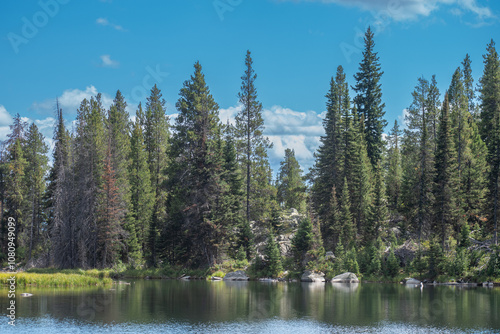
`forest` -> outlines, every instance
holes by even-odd
[[[462,279],[500,277],[500,249],[498,245],[498,224],[500,208],[500,60],[493,39],[485,48],[481,78],[474,83],[469,54],[457,67],[445,92],[439,91],[435,76],[418,78],[405,117],[405,126],[395,121],[386,137],[383,132],[387,124],[380,80],[383,74],[371,28],[365,32],[363,56],[351,83],[340,65],[326,90],[326,115],[323,121],[324,130],[312,169],[302,171],[292,147],[287,149],[275,178],[267,154],[272,144],[264,134],[265,126],[256,86],[257,77],[249,50],[246,55],[238,98],[242,106],[233,123],[221,124],[218,105],[212,96],[199,62],[194,64],[194,72],[181,88],[175,105],[178,115],[173,121],[166,115],[166,102],[157,86],[152,87],[149,97],[138,106],[135,117],[128,114],[126,101],[119,89],[109,109],[104,108],[100,94],[80,102],[73,130],[67,128],[63,112],[55,100],[56,122],[51,153],[36,125],[25,123],[20,115],[16,115],[0,151],[0,264],[5,268],[8,256],[8,217],[16,220],[16,257],[21,267],[29,263],[38,267],[100,269],[121,266],[138,269],[177,266],[188,268],[218,268],[224,263],[230,262],[261,277],[294,275],[306,269],[321,271],[330,275],[348,271],[367,277],[395,277],[412,274],[432,278],[444,276]],[[286,227],[279,225],[279,217],[293,207],[303,216],[292,240],[293,258],[282,257],[276,239]],[[253,231],[254,224],[266,229],[268,237],[265,254],[256,253]],[[334,260],[325,255],[328,250],[335,254]]]

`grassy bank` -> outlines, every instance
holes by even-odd
[[[27,286],[46,287],[73,287],[96,286],[110,285],[113,282],[111,278],[107,277],[99,277],[76,273],[64,273],[60,272],[56,273],[45,273],[22,272],[18,273],[0,273],[0,286],[7,286],[8,284],[7,280],[15,274],[17,286],[23,287]]]

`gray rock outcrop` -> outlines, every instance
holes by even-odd
[[[318,272],[313,272],[306,270],[301,277],[301,282],[325,282],[325,277],[324,279],[325,274],[321,272],[317,273]]]
[[[355,274],[350,272],[347,272],[336,276],[332,278],[331,282],[334,283],[359,283],[359,279],[358,278]]]
[[[249,278],[244,271],[240,270],[237,271],[228,273],[224,276],[223,280],[226,281],[247,281]]]

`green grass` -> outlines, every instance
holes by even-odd
[[[70,287],[93,286],[99,286],[112,284],[112,279],[108,277],[94,277],[90,275],[74,273],[43,273],[22,272],[18,273],[0,273],[0,286],[8,286],[7,278],[8,279],[15,274],[16,280],[16,285],[22,287],[28,286],[45,287]]]

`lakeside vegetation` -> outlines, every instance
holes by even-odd
[[[7,280],[15,274],[16,281],[16,286],[23,287],[31,286],[34,287],[72,287],[99,286],[110,285],[113,281],[110,277],[106,277],[105,273],[96,271],[91,273],[84,271],[75,270],[71,272],[65,271],[54,271],[51,273],[36,273],[30,272],[8,273],[0,272],[0,287],[9,285]]]
[[[258,100],[251,53],[247,52],[239,97],[241,107],[233,124],[220,124],[218,106],[211,94],[199,61],[194,66],[194,73],[181,88],[176,106],[178,115],[172,125],[165,111],[166,102],[157,86],[152,88],[144,109],[140,103],[132,123],[124,98],[119,90],[109,110],[104,108],[100,94],[80,103],[73,132],[69,131],[57,102],[52,167],[48,163],[48,149],[36,125],[28,126],[18,114],[1,151],[0,162],[1,208],[0,261],[6,264],[8,251],[7,217],[16,220],[16,256],[23,267],[50,267],[18,274],[20,284],[52,285],[109,284],[111,277],[177,278],[183,275],[198,277],[222,276],[229,271],[244,269],[252,278],[265,277],[298,278],[304,270],[321,271],[329,278],[346,271],[352,272],[370,281],[396,281],[409,276],[430,280],[497,281],[500,277],[500,251],[498,247],[498,225],[500,200],[500,61],[493,41],[487,46],[483,72],[476,90],[468,54],[454,73],[447,92],[440,94],[435,76],[429,80],[419,77],[405,119],[406,128],[401,130],[397,120],[386,138],[382,135],[386,122],[380,79],[383,73],[371,30],[365,34],[365,49],[352,89],[356,94],[352,99],[343,67],[339,66],[326,95],[327,109],[324,120],[325,135],[321,137],[315,165],[304,176],[292,148],[287,148],[275,181],[267,154],[271,142],[263,134],[262,105]],[[282,220],[284,212],[296,208],[301,217],[294,226]],[[287,244],[291,250],[285,255],[282,245]],[[256,242],[259,233],[265,240]]]

